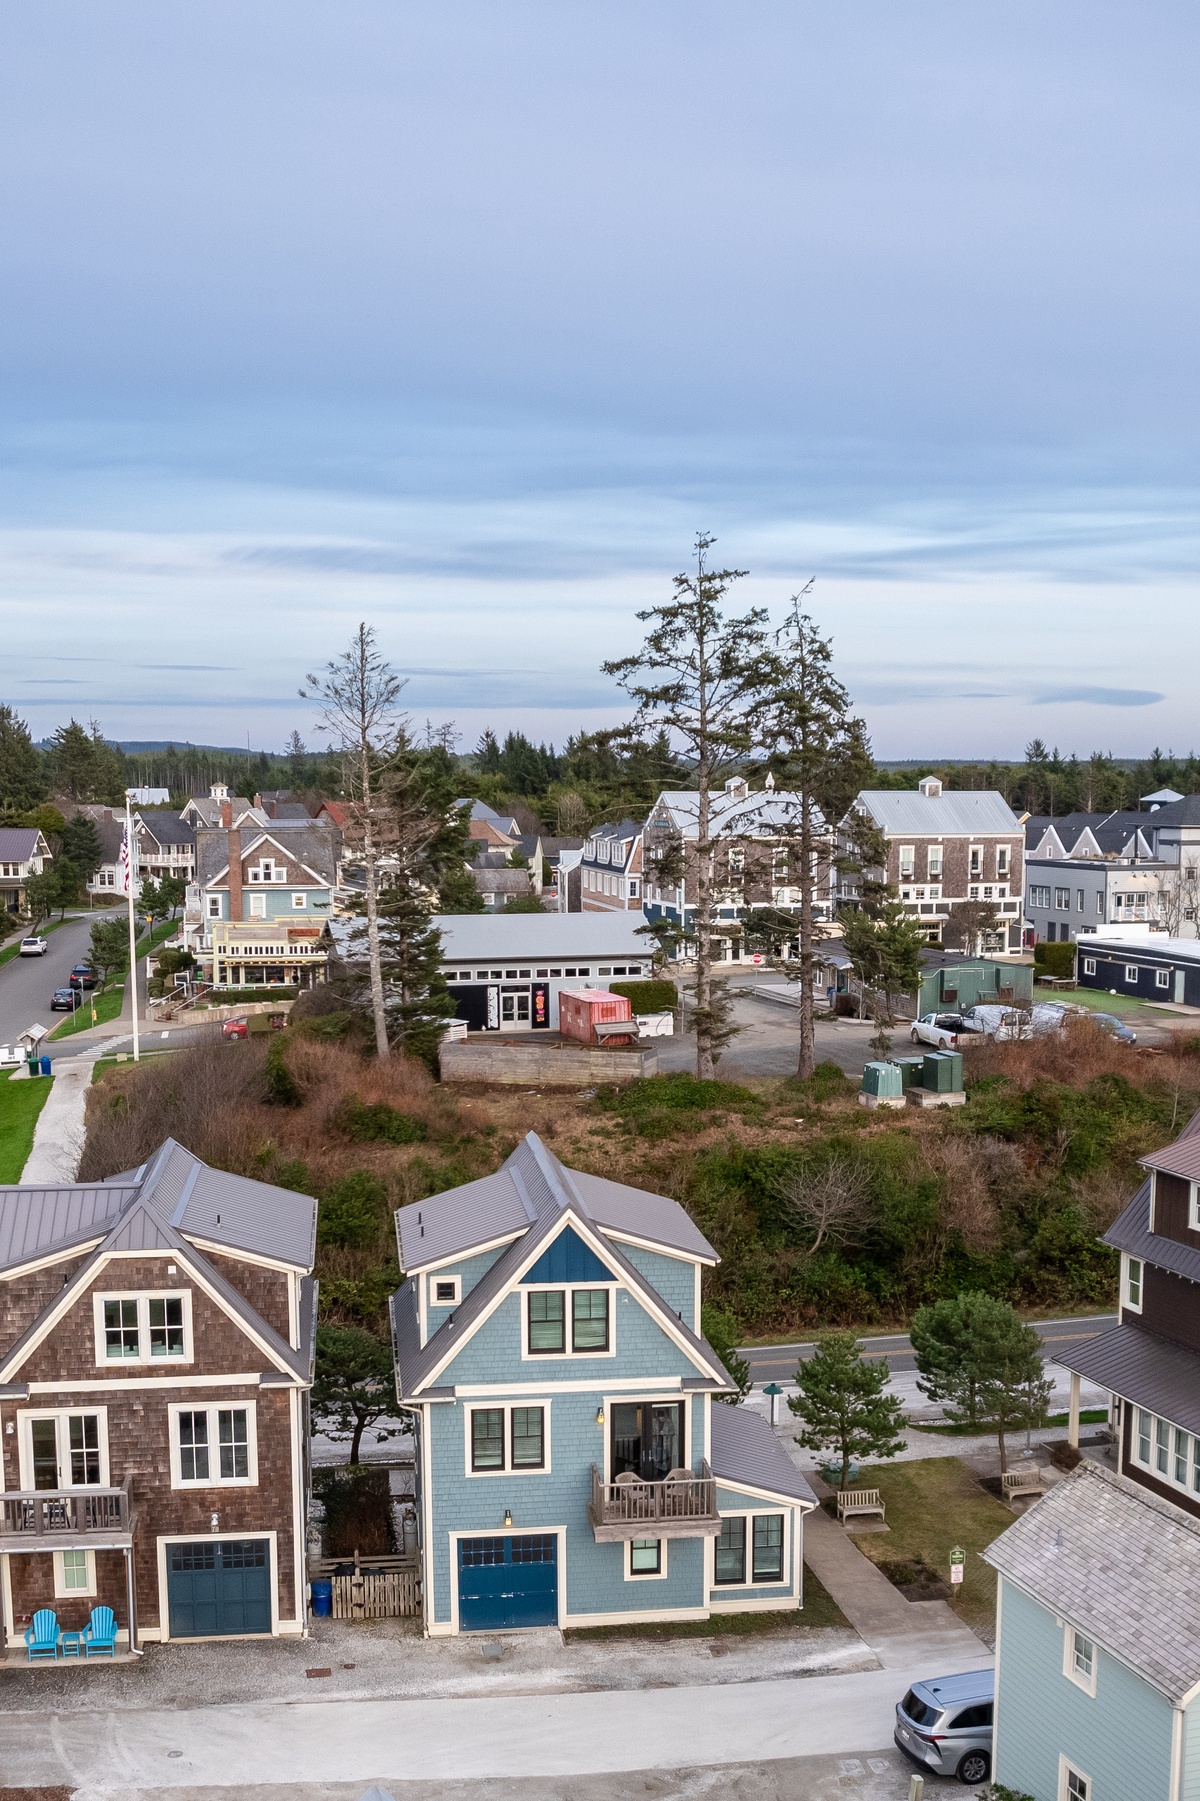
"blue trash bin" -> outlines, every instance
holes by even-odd
[[[332,1580],[316,1580],[311,1583],[312,1611],[313,1615],[319,1617],[330,1617],[332,1612]]]
[[[40,1073],[44,1076],[52,1076],[52,1059],[49,1055],[40,1057]]]

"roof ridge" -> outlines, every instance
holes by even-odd
[[[569,1171],[544,1143],[535,1131],[531,1130],[526,1136],[525,1143],[529,1148],[551,1190],[564,1208],[572,1208],[577,1211],[586,1219],[592,1219],[589,1210],[571,1179]]]

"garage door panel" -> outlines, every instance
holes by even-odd
[[[557,1540],[554,1534],[463,1539],[459,1541],[459,1624],[462,1631],[488,1631],[557,1624]]]
[[[167,1546],[169,1630],[172,1638],[205,1637],[270,1633],[271,1629],[271,1577],[269,1541],[261,1540],[205,1541]]]

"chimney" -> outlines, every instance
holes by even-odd
[[[229,916],[232,921],[240,922],[244,919],[241,859],[241,836],[240,829],[227,828],[228,862]],[[229,813],[230,809],[226,805],[222,813]]]
[[[230,802],[222,802],[220,810],[220,818],[222,829],[229,830],[232,826],[232,808]]]

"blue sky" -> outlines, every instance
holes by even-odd
[[[367,618],[408,684],[413,715],[455,719],[468,744],[487,721],[554,738],[622,715],[598,663],[637,643],[636,609],[665,594],[698,528],[716,532],[720,556],[751,571],[741,595],[778,613],[805,580],[881,756],[1014,754],[1035,734],[1081,752],[1200,744],[1193,704],[1200,541],[1197,346],[1200,18],[1186,6],[1055,5],[579,4],[155,3],[0,9],[0,687],[42,733],[74,711],[119,736],[280,745],[294,726],[312,737],[297,681]]]

